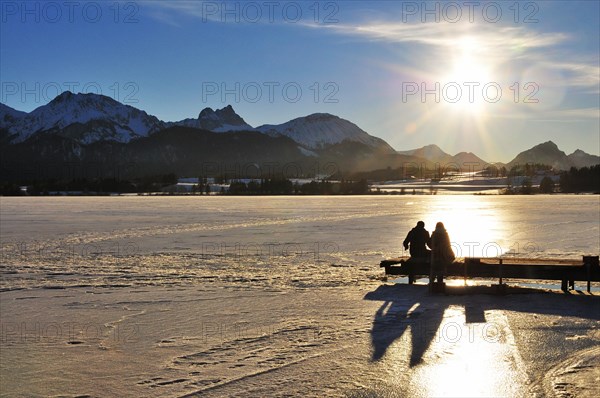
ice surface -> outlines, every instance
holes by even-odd
[[[449,233],[457,256],[499,256],[579,258],[583,255],[600,253],[598,196],[537,196],[533,197],[425,196],[406,195],[390,197],[133,197],[2,198],[1,224],[3,276],[0,282],[0,289],[8,289],[54,285],[169,284],[192,283],[199,278],[214,278],[224,280],[250,278],[265,286],[308,286],[341,285],[376,279],[382,275],[377,265],[380,259],[404,254],[400,243],[418,220],[423,220],[430,231],[437,221],[443,221]]]
[[[111,197],[1,198],[0,337],[0,386],[6,396],[185,396],[354,396],[524,396],[564,391],[587,397],[597,374],[597,352],[592,350],[600,341],[600,302],[597,296],[551,294],[507,296],[430,296],[424,287],[383,283],[380,258],[401,255],[400,241],[421,218],[428,228],[443,220],[458,250],[498,250],[504,255],[575,258],[599,252],[599,204],[597,196],[474,197],[404,196],[388,197]]]

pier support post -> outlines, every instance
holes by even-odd
[[[587,275],[587,292],[590,293],[591,291],[592,267],[599,267],[600,265],[599,260],[599,256],[583,256],[583,262],[585,266]]]
[[[499,285],[503,285],[503,258],[499,259]]]

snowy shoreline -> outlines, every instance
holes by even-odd
[[[554,293],[496,296],[482,294],[438,296],[428,294],[426,287],[375,283],[362,286],[264,290],[240,283],[237,287],[209,283],[197,286],[175,287],[34,289],[0,293],[2,308],[2,339],[1,382],[4,394],[12,396],[38,395],[151,396],[274,396],[303,395],[311,397],[366,396],[445,396],[458,394],[464,396],[525,396],[555,392],[559,397],[568,392],[581,396],[592,396],[599,363],[596,348],[600,340],[600,296],[571,296]]]

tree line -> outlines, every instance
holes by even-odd
[[[567,172],[561,173],[559,183],[561,192],[569,193],[586,192],[591,192],[600,193],[600,164],[589,167],[585,167],[578,169],[573,167]]]
[[[517,172],[512,175],[516,176],[527,176],[522,182],[520,186],[509,186],[504,193],[509,194],[529,194],[542,193],[546,194],[555,193],[581,193],[585,192],[600,193],[600,164],[595,166],[579,168],[572,167],[570,170],[561,172],[557,183],[550,176],[544,176],[541,181],[538,188],[532,187],[531,175]]]
[[[79,194],[99,195],[114,193],[125,193],[178,192],[175,188],[178,181],[178,175],[171,173],[128,180],[116,178],[98,178],[94,179],[78,178],[67,180],[50,179],[29,181],[24,185],[11,182],[0,182],[0,195],[7,196],[32,195],[47,195],[56,192],[75,192]],[[236,180],[229,180],[229,190],[222,189],[220,194],[237,195],[361,195],[378,192],[371,192],[367,178],[340,179],[336,181],[324,180],[314,181],[304,184],[300,184],[288,179],[280,179],[274,178],[248,181]],[[509,186],[505,193],[512,194],[559,193],[572,193],[587,192],[600,193],[600,165],[580,168],[572,168],[559,174],[558,183],[552,178],[548,176],[543,177],[538,188],[532,186],[532,177],[539,171],[549,172],[551,167],[543,165],[527,165],[523,167],[514,167],[509,170],[498,170],[498,175],[505,175],[510,179],[517,176],[526,176],[519,186]],[[207,194],[211,192],[211,187],[206,178],[199,178],[198,183],[193,186],[191,192],[195,194]],[[214,179],[215,184],[227,184],[227,179]],[[494,175],[497,170],[489,169],[487,173]],[[385,175],[393,170],[387,169]]]
[[[129,180],[111,177],[109,178],[75,178],[70,180],[60,179],[49,179],[28,181],[25,185],[9,182],[0,183],[0,195],[9,196],[31,195],[35,196],[44,195],[49,195],[55,192],[76,192],[85,195],[98,195],[114,193],[138,193],[157,192],[166,187],[177,183],[178,178],[174,173],[169,174],[149,176],[142,178]]]
[[[294,183],[290,180],[286,179],[264,179],[259,181],[250,181],[246,183],[242,181],[235,181],[231,182],[227,194],[232,195],[361,195],[370,193],[369,186],[367,180],[352,181],[344,180],[338,182],[334,182],[326,180],[317,181],[313,181],[303,184]]]

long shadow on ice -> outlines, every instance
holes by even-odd
[[[444,312],[449,304],[442,302],[425,311],[420,308],[424,291],[421,286],[411,285],[382,285],[372,292],[367,293],[363,299],[383,302],[375,314],[371,334],[371,341],[373,349],[372,360],[376,361],[382,358],[391,344],[398,339],[403,338],[410,325],[412,348],[410,360],[410,367],[417,365],[421,360],[423,355],[431,343],[442,320]]]
[[[451,306],[459,306],[464,308],[465,324],[486,323],[485,310],[503,310],[528,313],[576,317],[589,320],[600,320],[600,295],[592,296],[575,293],[569,294],[533,289],[510,287],[506,296],[491,294],[495,291],[492,287],[480,286],[458,286],[448,287],[446,295],[429,295],[427,286],[394,284],[395,285],[381,285],[375,290],[366,294],[364,299],[382,302],[374,317],[371,332],[371,340],[373,351],[371,360],[375,361],[380,360],[395,341],[406,338],[409,330],[411,343],[410,368],[422,362],[423,356],[437,335],[446,310]]]

